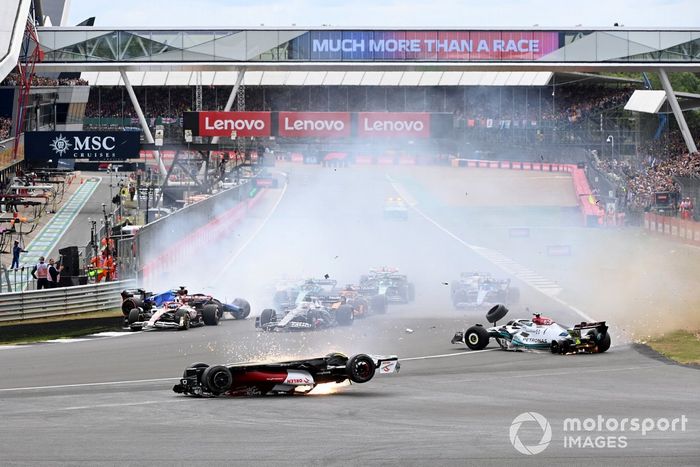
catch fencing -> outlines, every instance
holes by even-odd
[[[0,322],[53,317],[96,312],[105,312],[119,308],[122,300],[120,294],[122,289],[135,287],[136,283],[134,280],[126,280],[79,286],[16,292],[3,294],[0,303]]]

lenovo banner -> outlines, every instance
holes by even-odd
[[[334,112],[279,112],[278,119],[278,135],[282,137],[346,137],[351,135],[351,122],[350,113]]]
[[[86,159],[98,161],[105,161],[135,159],[139,159],[140,141],[140,131],[107,131],[103,132],[79,131],[65,131],[61,132],[51,131],[30,131],[25,133],[25,159],[29,162],[45,162],[49,160],[70,159]]]
[[[192,130],[193,136],[227,137],[231,138],[233,134],[237,137],[262,137],[271,135],[271,114],[268,112],[229,112],[206,111],[202,112],[189,112],[185,113],[184,122],[184,130]],[[193,113],[195,118],[191,118]]]
[[[431,135],[431,114],[427,113],[371,113],[358,113],[358,122],[357,135],[361,137],[398,137],[429,138]]]

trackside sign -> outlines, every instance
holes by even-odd
[[[198,117],[198,136],[210,136],[229,137],[234,130],[239,137],[259,137],[271,135],[271,116],[269,112],[199,112]]]
[[[25,158],[28,162],[67,159],[84,159],[102,161],[138,159],[140,147],[140,132],[128,131],[106,131],[102,132],[78,131],[31,131],[25,133]]]
[[[358,130],[358,136],[365,137],[400,137],[427,138],[431,136],[430,127],[430,114],[426,113],[359,113]]]
[[[278,135],[284,137],[346,137],[351,135],[351,124],[350,113],[336,112],[279,112],[278,121]]]

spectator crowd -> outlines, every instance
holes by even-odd
[[[7,139],[11,137],[12,121],[11,119],[4,117],[0,117],[0,141]]]
[[[86,86],[90,84],[87,81],[79,78],[52,78],[33,75],[31,85],[36,86],[54,87],[57,86]],[[13,72],[8,75],[0,84],[0,86],[19,86],[21,82],[19,73]]]

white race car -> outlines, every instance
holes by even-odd
[[[604,321],[591,323],[583,322],[567,328],[555,323],[552,319],[535,314],[531,319],[518,319],[509,321],[504,325],[498,326],[497,321],[502,320],[509,311],[504,305],[496,305],[490,309],[485,317],[494,326],[487,328],[480,324],[474,325],[463,331],[456,332],[451,342],[455,344],[462,343],[472,350],[483,350],[489,343],[492,337],[503,350],[548,350],[556,354],[587,353],[602,353],[608,350],[611,344],[608,328]]]

